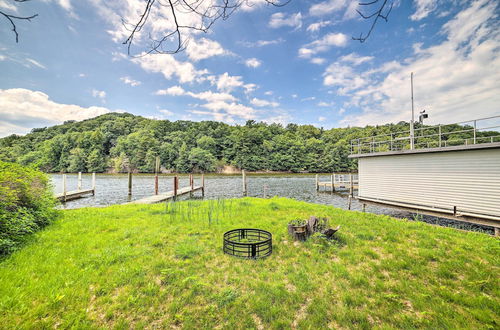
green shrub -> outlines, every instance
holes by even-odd
[[[39,230],[49,224],[58,214],[54,207],[56,204],[47,176],[43,173],[37,170],[19,165],[0,161],[0,256],[8,254],[12,252],[19,247],[22,242],[31,234]]]

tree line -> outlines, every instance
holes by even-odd
[[[190,121],[175,121],[150,119],[125,113],[112,113],[79,122],[69,121],[61,125],[44,128],[36,128],[24,136],[13,135],[0,139],[0,160],[33,166],[45,172],[122,172],[132,171],[148,173],[154,171],[155,159],[159,156],[163,170],[185,173],[190,172],[212,172],[229,165],[250,171],[325,172],[339,172],[357,170],[357,161],[348,158],[350,151],[350,141],[354,139],[409,130],[409,124],[405,122],[375,126],[324,129],[309,125],[289,124],[285,126],[276,123],[270,124],[250,120],[244,125],[232,126],[221,122],[211,121],[194,122]]]

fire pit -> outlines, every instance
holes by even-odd
[[[227,254],[241,258],[254,259],[263,258],[269,256],[272,252],[272,234],[268,231],[257,229],[250,229],[246,228],[244,229],[236,229],[228,231],[224,235],[223,251]]]

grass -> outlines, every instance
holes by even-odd
[[[281,198],[267,200],[245,198],[225,201],[191,201],[165,205],[132,205],[66,210],[62,218],[35,236],[32,242],[0,263],[0,328],[154,328],[173,327],[196,328],[335,328],[499,328],[499,268],[500,240],[483,234],[465,232],[382,216],[353,212]],[[273,232],[274,253],[265,260],[242,260],[222,254],[222,236],[225,231],[240,227],[255,227]],[[286,233],[289,220],[311,215],[331,217],[331,226],[342,225],[335,242],[316,237],[304,243],[292,242]]]

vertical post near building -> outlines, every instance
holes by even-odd
[[[335,177],[335,173],[334,172],[331,176],[331,186],[332,192],[335,192],[335,188],[334,183],[335,179],[334,181]]]
[[[477,120],[474,120],[474,124],[473,137],[473,144],[476,144],[476,138],[477,124]]]
[[[414,106],[413,87],[413,72],[411,72],[411,107],[412,115],[410,125],[410,149],[413,150],[414,148]]]
[[[315,179],[316,187],[316,191],[319,191],[319,178],[318,174],[316,174]]]
[[[443,146],[442,145],[442,130],[441,125],[440,123],[438,129],[439,139],[439,147]]]
[[[92,193],[94,197],[95,195],[96,179],[96,175],[94,171],[92,174]]]
[[[77,189],[79,192],[82,188],[82,173],[80,172],[78,172],[78,184]]]
[[[132,173],[129,169],[128,176],[128,195],[131,196],[132,194]]]
[[[67,189],[66,188],[66,174],[63,174],[62,179],[63,190],[63,194],[64,202],[66,202]]]

